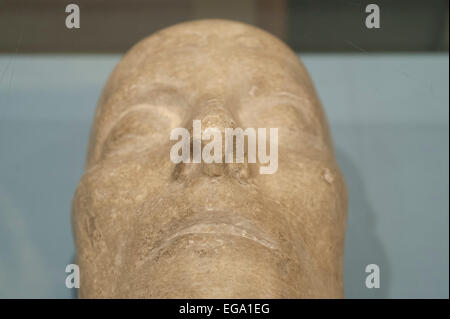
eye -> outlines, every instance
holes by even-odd
[[[178,88],[162,83],[148,83],[149,88],[140,92],[134,99],[136,102],[125,109],[109,130],[104,141],[101,146],[101,154],[108,154],[112,152],[115,154],[124,154],[137,151],[151,147],[156,144],[168,141],[168,137],[172,128],[179,126],[181,119],[190,108],[184,94]]]
[[[166,106],[157,106],[146,104],[140,104],[132,107],[124,114],[112,128],[107,137],[103,147],[103,154],[113,153],[118,154],[128,153],[132,151],[137,151],[149,148],[155,145],[163,143],[167,141],[171,127],[177,122],[178,116],[170,111]]]

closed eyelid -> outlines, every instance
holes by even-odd
[[[125,112],[122,113],[109,130],[101,147],[101,153],[108,152],[112,149],[121,148],[125,143],[138,138],[144,137],[148,138],[144,144],[149,145],[157,141],[152,141],[151,136],[156,137],[167,132],[170,128],[172,126],[179,122],[179,116],[172,110],[171,110],[166,106],[158,106],[147,104],[139,104],[128,108]]]
[[[117,110],[112,110],[109,102],[101,107],[106,114],[114,114],[111,120],[105,121],[103,127],[101,135],[107,137],[114,128],[122,122],[124,118],[135,112],[144,112],[153,113],[157,116],[162,115],[172,119],[183,109],[186,109],[187,100],[180,88],[164,83],[154,82],[149,79],[149,83],[141,84],[129,84],[122,90],[118,90],[113,94],[118,99],[124,96],[128,96],[125,101],[114,107]],[[135,87],[132,95],[123,93],[122,91],[128,92],[126,87]],[[108,99],[114,100],[113,96]]]
[[[161,111],[161,108],[148,104],[138,104],[130,107],[125,110],[127,111],[122,112],[111,127],[108,133],[106,134],[108,135],[127,118],[131,116],[136,113],[140,113],[149,114],[155,113],[156,110]]]

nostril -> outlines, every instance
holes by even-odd
[[[251,170],[248,163],[247,157],[245,155],[245,158],[244,163],[231,163],[225,164],[226,166],[226,174],[235,179],[243,183],[247,183],[247,182],[251,175]]]
[[[208,163],[202,162],[202,173],[210,177],[216,177],[227,176],[235,179],[242,183],[246,183],[250,176],[250,170],[248,164],[249,163]]]
[[[202,166],[202,172],[206,175],[212,177],[217,177],[222,176],[226,174],[226,168],[224,164],[222,163],[204,163],[203,161]]]
[[[173,180],[178,180],[180,177],[184,169],[185,164],[181,162],[182,163],[179,163],[175,164],[173,169],[172,172],[171,176]]]

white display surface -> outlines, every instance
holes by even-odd
[[[349,204],[345,259],[345,280],[346,298],[449,298],[449,54],[374,55],[362,53],[351,55],[330,54],[301,56],[313,79],[328,116],[334,140],[337,157],[346,179],[350,198]],[[109,74],[121,56],[113,55],[0,55],[0,298],[24,297],[69,298],[76,294],[65,286],[65,266],[73,262],[74,252],[70,221],[70,205],[75,188],[82,173],[90,127],[97,100]],[[365,285],[365,265],[373,263],[379,265],[381,272],[381,288],[368,290]]]

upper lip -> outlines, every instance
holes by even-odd
[[[168,242],[178,237],[188,234],[219,234],[242,237],[252,240],[262,245],[271,249],[277,249],[278,245],[257,227],[245,220],[236,223],[232,223],[218,220],[217,221],[207,220],[203,220],[189,225],[189,226],[178,229],[176,232],[167,237],[166,241]]]

